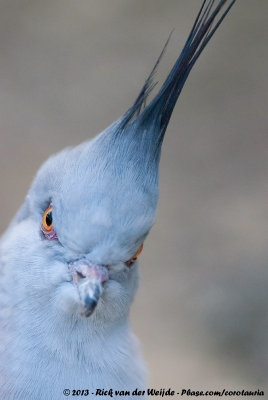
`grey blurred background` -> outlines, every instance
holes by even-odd
[[[162,151],[159,207],[155,225],[146,243],[140,262],[142,281],[132,312],[132,325],[141,342],[142,350],[150,371],[150,386],[201,389],[233,389],[265,387],[268,373],[268,340],[267,197],[267,69],[268,2],[263,0],[244,0],[237,3],[193,70],[172,117]],[[40,164],[51,154],[67,146],[75,145],[95,135],[123,113],[131,105],[158,55],[171,29],[175,28],[167,53],[159,68],[157,79],[163,80],[182,47],[202,0],[27,0],[0,0],[0,125],[1,210],[0,229],[2,233],[21,203]]]

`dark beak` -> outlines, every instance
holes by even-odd
[[[107,266],[100,265],[92,263],[86,259],[82,259],[78,261],[69,265],[70,269],[73,279],[74,284],[77,288],[82,308],[81,315],[88,317],[93,313],[97,305],[103,291],[103,283],[108,280],[108,271]]]

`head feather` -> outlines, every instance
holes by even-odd
[[[160,61],[167,47],[171,33],[154,67],[132,107],[125,113],[120,122],[115,133],[119,134],[123,131],[128,131],[130,127],[138,131],[142,137],[144,131],[146,131],[147,136],[151,135],[147,142],[152,144],[148,150],[152,150],[155,156],[158,160],[164,135],[174,108],[183,87],[194,65],[202,52],[234,4],[236,0],[204,0],[185,44],[178,58],[158,93],[150,103],[146,107],[146,101],[150,93],[156,84],[152,81]]]

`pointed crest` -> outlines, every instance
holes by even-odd
[[[157,95],[154,98],[148,106],[146,106],[146,101],[150,93],[156,84],[152,81],[159,63],[167,47],[171,33],[154,67],[132,107],[128,110],[122,118],[118,128],[119,130],[123,130],[136,118],[138,128],[147,127],[154,123],[154,139],[160,146],[173,110],[178,98],[190,72],[198,58],[234,4],[236,0],[204,0],[185,44],[177,60]]]
[[[162,51],[135,102],[123,116],[108,128],[100,138],[103,148],[103,156],[109,165],[109,169],[113,168],[119,171],[133,171],[134,180],[144,185],[157,184],[158,180],[158,168],[163,138],[173,110],[178,98],[190,72],[201,53],[233,5],[236,0],[204,0],[185,44],[178,58],[159,91],[147,106],[146,101],[155,84],[153,80],[158,65],[167,47],[171,34],[166,42]]]

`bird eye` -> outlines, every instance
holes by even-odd
[[[135,255],[131,258],[134,260],[136,260],[142,251],[143,249],[143,243],[142,243]]]
[[[142,243],[135,255],[129,260],[126,262],[124,263],[128,266],[131,266],[138,257],[142,251],[143,249],[143,243]]]
[[[51,206],[44,212],[43,217],[43,227],[45,231],[50,232],[52,229],[53,225],[52,210],[52,206]]]

